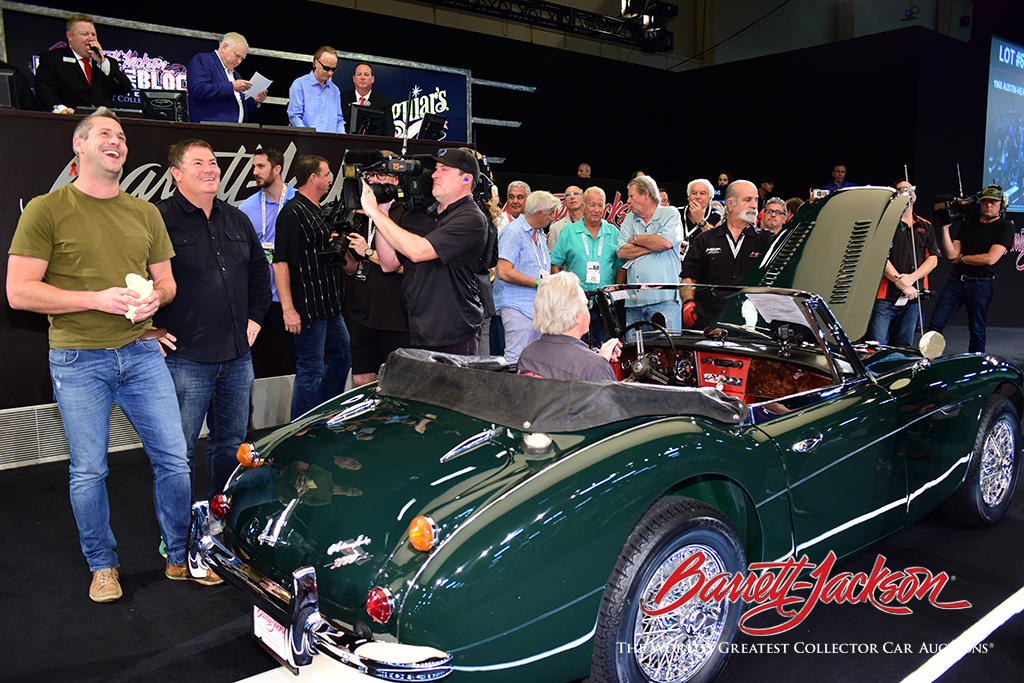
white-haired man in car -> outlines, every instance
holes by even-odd
[[[590,316],[587,299],[576,275],[568,271],[562,271],[543,279],[536,294],[533,325],[542,336],[524,349],[518,360],[518,373],[552,379],[595,381],[612,381],[616,379],[610,364],[618,360],[622,345],[618,339],[612,339],[604,343],[599,352],[591,349],[580,339],[590,328]]]

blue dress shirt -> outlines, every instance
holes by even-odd
[[[318,132],[345,133],[345,120],[342,113],[340,89],[330,80],[321,86],[312,71],[292,82],[289,92],[289,102],[287,109],[290,125],[300,127],[314,127]]]

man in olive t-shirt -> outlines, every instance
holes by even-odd
[[[98,603],[121,598],[115,538],[111,529],[106,483],[110,411],[115,400],[139,435],[153,468],[156,517],[167,548],[166,577],[212,585],[222,581],[209,570],[197,569],[194,577],[185,563],[190,503],[189,467],[173,383],[151,329],[150,318],[159,307],[173,300],[176,288],[170,265],[173,249],[157,207],[119,191],[119,176],[128,151],[124,133],[115,115],[103,107],[81,121],[75,129],[72,146],[78,157],[79,176],[74,183],[32,200],[22,214],[9,252],[7,294],[11,308],[48,314],[50,321],[50,373],[70,452],[70,497],[80,536],[80,544],[93,575],[89,596]],[[143,297],[123,285],[131,272],[153,280],[153,292]],[[129,305],[136,307],[130,319]]]

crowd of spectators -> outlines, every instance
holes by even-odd
[[[106,492],[107,418],[115,400],[136,429],[154,466],[156,510],[168,578],[216,585],[218,576],[187,568],[184,548],[190,498],[212,495],[224,486],[246,433],[254,375],[250,347],[265,328],[273,329],[296,366],[290,416],[295,419],[343,391],[351,368],[355,386],[372,382],[390,351],[407,346],[447,353],[501,355],[523,373],[558,379],[609,380],[622,343],[609,337],[587,293],[612,283],[738,285],[805,202],[774,196],[775,178],[762,175],[757,184],[719,172],[715,183],[700,177],[687,182],[685,204],[677,209],[653,177],[637,170],[626,184],[629,210],[619,226],[609,221],[606,192],[592,183],[590,163],[577,165],[577,178],[590,181],[566,187],[561,198],[516,179],[506,187],[504,207],[497,197],[477,197],[476,189],[485,180],[477,152],[466,148],[441,148],[431,160],[431,202],[410,210],[373,186],[399,183],[382,162],[391,151],[353,151],[344,162],[374,169],[361,184],[358,213],[344,235],[324,214],[322,203],[333,185],[332,160],[313,154],[300,155],[290,167],[296,186],[286,183],[281,151],[260,147],[250,156],[256,192],[236,208],[217,198],[221,174],[212,145],[200,139],[180,140],[168,152],[175,193],[155,206],[121,192],[118,182],[129,148],[117,115],[105,106],[128,86],[115,61],[103,55],[91,18],[74,14],[67,23],[68,46],[41,59],[34,92],[42,109],[64,115],[86,107],[100,107],[80,121],[72,137],[79,167],[77,180],[28,203],[9,251],[7,294],[12,307],[50,315],[50,371],[71,454],[71,496],[83,552],[93,574],[89,597],[101,603],[121,598]],[[985,351],[984,328],[996,263],[1010,247],[1013,231],[1001,215],[1006,196],[992,185],[980,195],[981,214],[952,235],[949,220],[937,229],[914,212],[917,189],[904,178],[895,187],[909,199],[881,279],[867,335],[880,343],[909,346],[922,323],[919,301],[942,254],[955,262],[930,325],[939,332],[962,304],[968,308],[972,351]],[[312,70],[290,85],[290,124],[328,133],[359,133],[343,114],[361,107],[385,111],[384,135],[392,134],[391,101],[375,90],[372,65],[357,64],[351,91],[341,92],[332,79],[338,64],[336,50],[325,45],[312,54]],[[267,97],[236,71],[249,49],[244,36],[227,32],[213,51],[196,55],[188,65],[191,120],[244,123]],[[651,321],[673,331],[714,318],[715,299],[685,288],[630,290],[623,303],[626,328]],[[209,428],[206,456],[209,492],[195,491],[195,448],[204,419]],[[830,183],[810,195],[847,189],[845,164],[836,164]]]

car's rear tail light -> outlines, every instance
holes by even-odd
[[[210,510],[212,515],[218,519],[224,519],[230,513],[232,504],[231,496],[223,493],[221,493],[214,496],[210,503]]]
[[[416,550],[427,552],[433,548],[437,540],[438,530],[435,524],[431,518],[426,516],[417,516],[410,523],[408,532],[410,543]]]
[[[393,608],[393,599],[391,594],[386,588],[376,587],[369,591],[366,600],[366,611],[373,620],[379,623],[385,623],[390,619]]]
[[[253,469],[263,465],[263,460],[260,456],[253,443],[249,442],[241,444],[237,452],[237,459],[244,468],[249,469]]]

